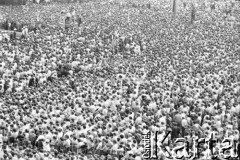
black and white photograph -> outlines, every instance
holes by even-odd
[[[0,160],[240,160],[240,0],[235,0],[0,0]]]

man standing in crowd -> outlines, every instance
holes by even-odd
[[[75,24],[76,18],[76,12],[74,8],[71,8],[70,12],[71,14],[71,19],[73,23],[74,24]]]
[[[193,24],[195,20],[196,16],[196,9],[193,3],[191,3],[191,24]]]
[[[7,18],[6,25],[6,30],[11,30],[11,21],[8,19]]]
[[[77,20],[78,26],[79,28],[82,22],[81,16],[79,15],[77,15]]]
[[[67,15],[67,17],[65,19],[65,29],[68,30],[70,29],[71,25],[71,19],[69,15]]]
[[[65,15],[65,11],[61,11],[60,16],[60,18],[59,23],[61,28],[65,28],[65,19],[66,19]]]
[[[22,38],[26,39],[28,36],[28,29],[27,25],[24,25],[22,29]]]

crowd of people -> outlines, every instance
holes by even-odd
[[[84,160],[99,159],[116,160],[141,160],[144,152],[144,144],[142,140],[142,135],[150,131],[153,135],[158,130],[158,143],[160,143],[167,132],[171,131],[163,145],[171,150],[175,146],[174,139],[184,136],[193,147],[193,137],[206,138],[213,132],[220,141],[227,137],[233,138],[235,143],[239,141],[240,121],[240,48],[239,25],[237,21],[239,14],[239,4],[234,2],[231,11],[231,15],[225,14],[223,7],[217,3],[213,6],[196,1],[195,21],[191,23],[191,4],[185,3],[178,6],[176,13],[172,13],[172,6],[169,0],[162,0],[145,3],[141,1],[131,2],[97,1],[86,3],[52,3],[47,5],[33,4],[27,6],[0,6],[0,11],[10,20],[36,29],[28,31],[24,37],[5,40],[0,38],[0,160],[69,160],[74,159]],[[63,15],[71,11],[81,16],[81,24],[72,22],[66,29]],[[210,151],[204,145],[199,159],[205,159]],[[168,159],[158,145],[158,159]],[[216,145],[212,152],[216,155],[220,146]]]

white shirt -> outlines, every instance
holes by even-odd
[[[78,61],[73,61],[72,63],[72,67],[76,67],[81,63]]]
[[[137,45],[134,50],[135,53],[140,54],[141,52],[140,47],[141,46]]]
[[[75,18],[76,12],[75,14],[75,9],[72,13],[72,17]]]
[[[135,121],[136,124],[141,124],[142,122],[142,117],[137,117]]]
[[[51,149],[49,143],[48,144],[44,142],[44,146],[43,144],[44,148],[42,148],[46,151],[51,151]]]

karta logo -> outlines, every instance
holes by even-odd
[[[203,138],[197,139],[199,138],[192,137],[192,144],[191,146],[189,141],[186,137],[184,138],[177,138],[174,142],[174,146],[171,150],[165,145],[166,141],[166,140],[169,136],[171,132],[170,130],[169,132],[165,133],[164,137],[160,142],[158,139],[158,131],[154,134],[153,134],[149,132],[148,133],[143,135],[144,149],[143,159],[158,159],[159,152],[162,151],[161,152],[166,158],[171,159],[181,159],[186,158],[190,160],[192,160],[196,158],[201,158],[202,153],[204,152],[205,158],[206,159],[214,159],[221,158],[223,159],[238,158],[238,151],[240,146],[239,142],[234,141],[234,139],[230,138],[224,138],[221,142],[217,139],[215,138],[215,134],[213,131],[210,135],[209,138]]]

